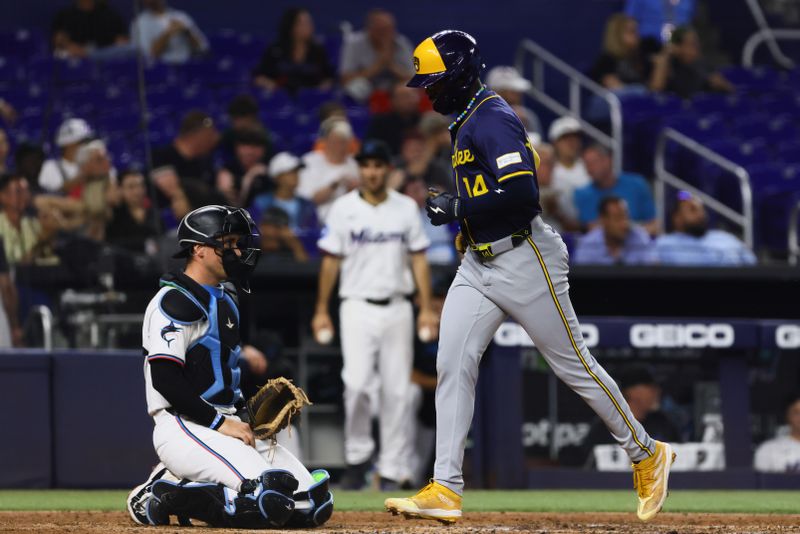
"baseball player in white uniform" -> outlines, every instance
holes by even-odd
[[[363,486],[376,447],[372,436],[370,392],[375,380],[380,383],[379,420],[381,446],[377,467],[383,489],[392,489],[411,479],[412,432],[411,387],[414,326],[411,299],[416,283],[420,309],[416,325],[422,338],[434,339],[438,331],[438,321],[430,306],[431,292],[430,272],[425,253],[429,243],[419,217],[418,207],[412,199],[387,188],[390,154],[388,147],[382,141],[366,140],[357,156],[360,169],[360,187],[334,202],[318,245],[325,254],[321,265],[318,296],[312,328],[317,341],[329,342],[334,327],[328,310],[330,298],[340,270],[340,333],[344,364],[343,368],[345,424],[345,459],[349,467],[341,486],[355,490]]]
[[[133,490],[128,498],[128,511],[135,523],[159,526],[170,523],[170,516],[177,516],[182,525],[195,518],[215,526],[233,528],[309,527],[323,524],[331,515],[333,506],[326,471],[309,472],[291,453],[276,443],[255,439],[249,425],[236,414],[243,404],[239,384],[239,313],[234,282],[248,292],[248,278],[260,256],[258,230],[247,212],[239,208],[211,205],[192,211],[182,220],[177,233],[182,250],[175,256],[187,258],[185,271],[165,274],[160,281],[161,288],[148,305],[143,322],[144,369],[148,412],[155,421],[153,440],[160,462],[146,482]]]

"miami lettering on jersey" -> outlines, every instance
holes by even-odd
[[[350,230],[350,234],[351,242],[355,244],[383,243],[392,242],[407,243],[406,232],[382,232],[380,231],[374,232],[369,229],[363,229],[359,231]]]

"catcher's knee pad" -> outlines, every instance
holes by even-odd
[[[267,470],[260,475],[259,479],[262,490],[257,496],[257,500],[260,512],[270,525],[278,527],[285,525],[292,515],[295,508],[295,503],[293,496],[299,484],[297,480],[289,471],[276,469],[277,470]]]
[[[311,473],[315,482],[307,491],[295,493],[294,498],[296,504],[295,511],[286,525],[295,528],[310,528],[323,525],[329,520],[333,512],[333,496],[329,489],[330,476],[326,470],[317,470]]]

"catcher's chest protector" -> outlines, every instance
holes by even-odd
[[[201,286],[181,273],[162,280],[162,285],[167,285],[180,292],[185,299],[183,305],[195,306],[201,310],[206,327],[203,334],[189,345],[186,354],[186,363],[184,372],[195,392],[212,405],[231,407],[242,397],[239,387],[240,379],[240,370],[238,366],[240,352],[239,341],[239,315],[235,294],[220,287]]]

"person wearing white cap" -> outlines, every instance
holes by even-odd
[[[531,82],[523,77],[516,68],[509,66],[498,66],[493,68],[488,72],[486,80],[487,86],[503,98],[511,106],[522,122],[527,132],[542,133],[541,123],[534,111],[524,105],[524,94],[531,88]]]
[[[320,221],[324,222],[331,205],[334,200],[358,186],[359,167],[349,152],[354,133],[347,119],[337,116],[324,120],[320,128],[320,137],[325,141],[322,151],[312,151],[304,155],[302,159],[304,166],[299,175],[298,195],[311,200],[317,207],[317,214]]]
[[[560,193],[561,197],[567,201],[562,202],[562,213],[573,220],[577,220],[577,211],[572,200],[576,189],[587,185],[592,182],[581,158],[582,142],[582,129],[580,123],[574,118],[570,116],[565,116],[553,121],[549,129],[548,137],[554,148],[556,160],[552,173],[552,188]]]
[[[255,220],[260,221],[263,214],[271,208],[276,207],[281,209],[288,215],[289,227],[300,239],[306,236],[316,236],[319,227],[315,205],[311,201],[296,195],[299,181],[299,173],[303,166],[302,161],[296,156],[288,152],[280,152],[269,161],[268,173],[275,186],[274,190],[256,196],[250,210]]]
[[[74,179],[78,173],[78,166],[76,162],[76,157],[81,144],[93,137],[93,131],[85,120],[78,118],[71,118],[64,121],[60,126],[57,132],[55,142],[61,151],[60,158],[47,159],[42,166],[38,179],[38,183],[41,188],[52,193],[69,191],[77,184]]]

